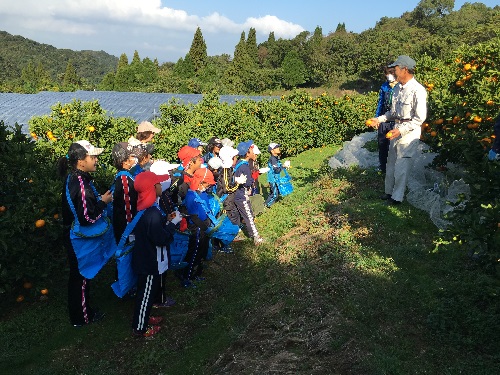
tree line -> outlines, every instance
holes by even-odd
[[[382,67],[399,55],[406,54],[415,57],[417,61],[425,55],[433,59],[445,60],[462,45],[474,45],[488,40],[500,34],[500,5],[491,8],[481,3],[466,3],[458,10],[453,12],[455,0],[421,0],[414,10],[395,18],[383,17],[371,28],[360,33],[348,32],[345,23],[339,23],[335,31],[325,34],[319,25],[313,32],[305,31],[290,39],[275,38],[274,32],[270,33],[266,41],[257,44],[256,28],[250,28],[248,32],[243,31],[234,51],[233,57],[227,54],[208,56],[206,43],[199,26],[195,32],[189,52],[175,63],[171,62],[160,65],[156,59],[141,58],[136,51],[130,62],[126,54],[122,54],[115,65],[106,71],[94,71],[91,79],[87,73],[83,73],[82,66],[75,67],[74,60],[67,60],[65,70],[55,74],[47,70],[45,60],[31,61],[24,65],[19,79],[2,80],[1,91],[30,92],[55,89],[69,91],[80,89],[94,89],[112,91],[129,91],[187,93],[217,92],[221,94],[265,94],[278,90],[325,87],[363,91],[376,89],[380,83]]]

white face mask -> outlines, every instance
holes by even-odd
[[[395,81],[395,77],[391,74],[390,74],[386,75],[386,77],[387,81],[391,82]]]

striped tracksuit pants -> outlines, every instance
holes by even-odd
[[[246,227],[248,234],[251,238],[255,238],[259,237],[259,233],[255,224],[253,211],[248,197],[244,200],[235,200],[235,204],[240,215]]]
[[[161,275],[157,274],[155,275],[138,275],[137,286],[137,290],[132,327],[135,331],[143,333],[147,330],[150,314],[155,297],[158,293],[161,281]]]

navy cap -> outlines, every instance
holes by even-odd
[[[281,146],[281,145],[277,143],[270,143],[268,147],[268,150],[269,152],[276,148],[282,147]]]
[[[245,156],[250,148],[253,144],[253,141],[251,140],[247,140],[249,141],[239,143],[237,147],[238,152],[239,156]]]
[[[189,140],[188,145],[190,147],[196,148],[200,146],[204,146],[207,145],[207,144],[203,142],[198,138],[193,138]]]

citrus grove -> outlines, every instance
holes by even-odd
[[[19,127],[9,130],[0,125],[0,145],[3,157],[0,162],[4,175],[1,183],[0,220],[0,294],[23,296],[23,302],[47,289],[43,284],[52,274],[61,270],[66,261],[61,240],[60,199],[63,183],[56,178],[55,161],[64,155],[72,141],[86,139],[107,151],[99,158],[101,167],[96,174],[96,182],[100,192],[107,189],[115,172],[110,163],[110,152],[114,144],[125,140],[135,133],[136,124],[132,119],[109,117],[97,102],[75,102],[54,104],[51,114],[32,118],[29,124],[29,137],[24,136]],[[456,246],[479,257],[489,266],[496,267],[500,246],[500,220],[498,179],[500,168],[497,163],[488,162],[486,157],[493,138],[493,122],[500,109],[499,71],[500,61],[500,39],[496,37],[489,42],[470,47],[464,46],[446,59],[439,60],[417,55],[417,79],[426,86],[428,93],[428,116],[423,128],[423,140],[439,153],[434,165],[441,168],[449,162],[459,164],[466,172],[465,177],[471,186],[471,194],[450,219],[453,223],[440,242],[449,246]],[[288,95],[256,101],[244,99],[232,104],[220,103],[217,93],[207,93],[198,104],[183,104],[175,99],[162,105],[160,117],[153,121],[163,130],[155,139],[155,157],[174,161],[178,149],[193,137],[207,139],[214,135],[240,141],[252,138],[259,146],[279,140],[285,156],[293,156],[309,149],[320,148],[328,144],[339,144],[366,130],[366,119],[373,117],[378,96],[376,92],[335,97],[325,94],[313,96],[303,91],[296,91]],[[23,283],[33,283],[33,288],[25,289]],[[263,164],[268,156],[261,154]]]

